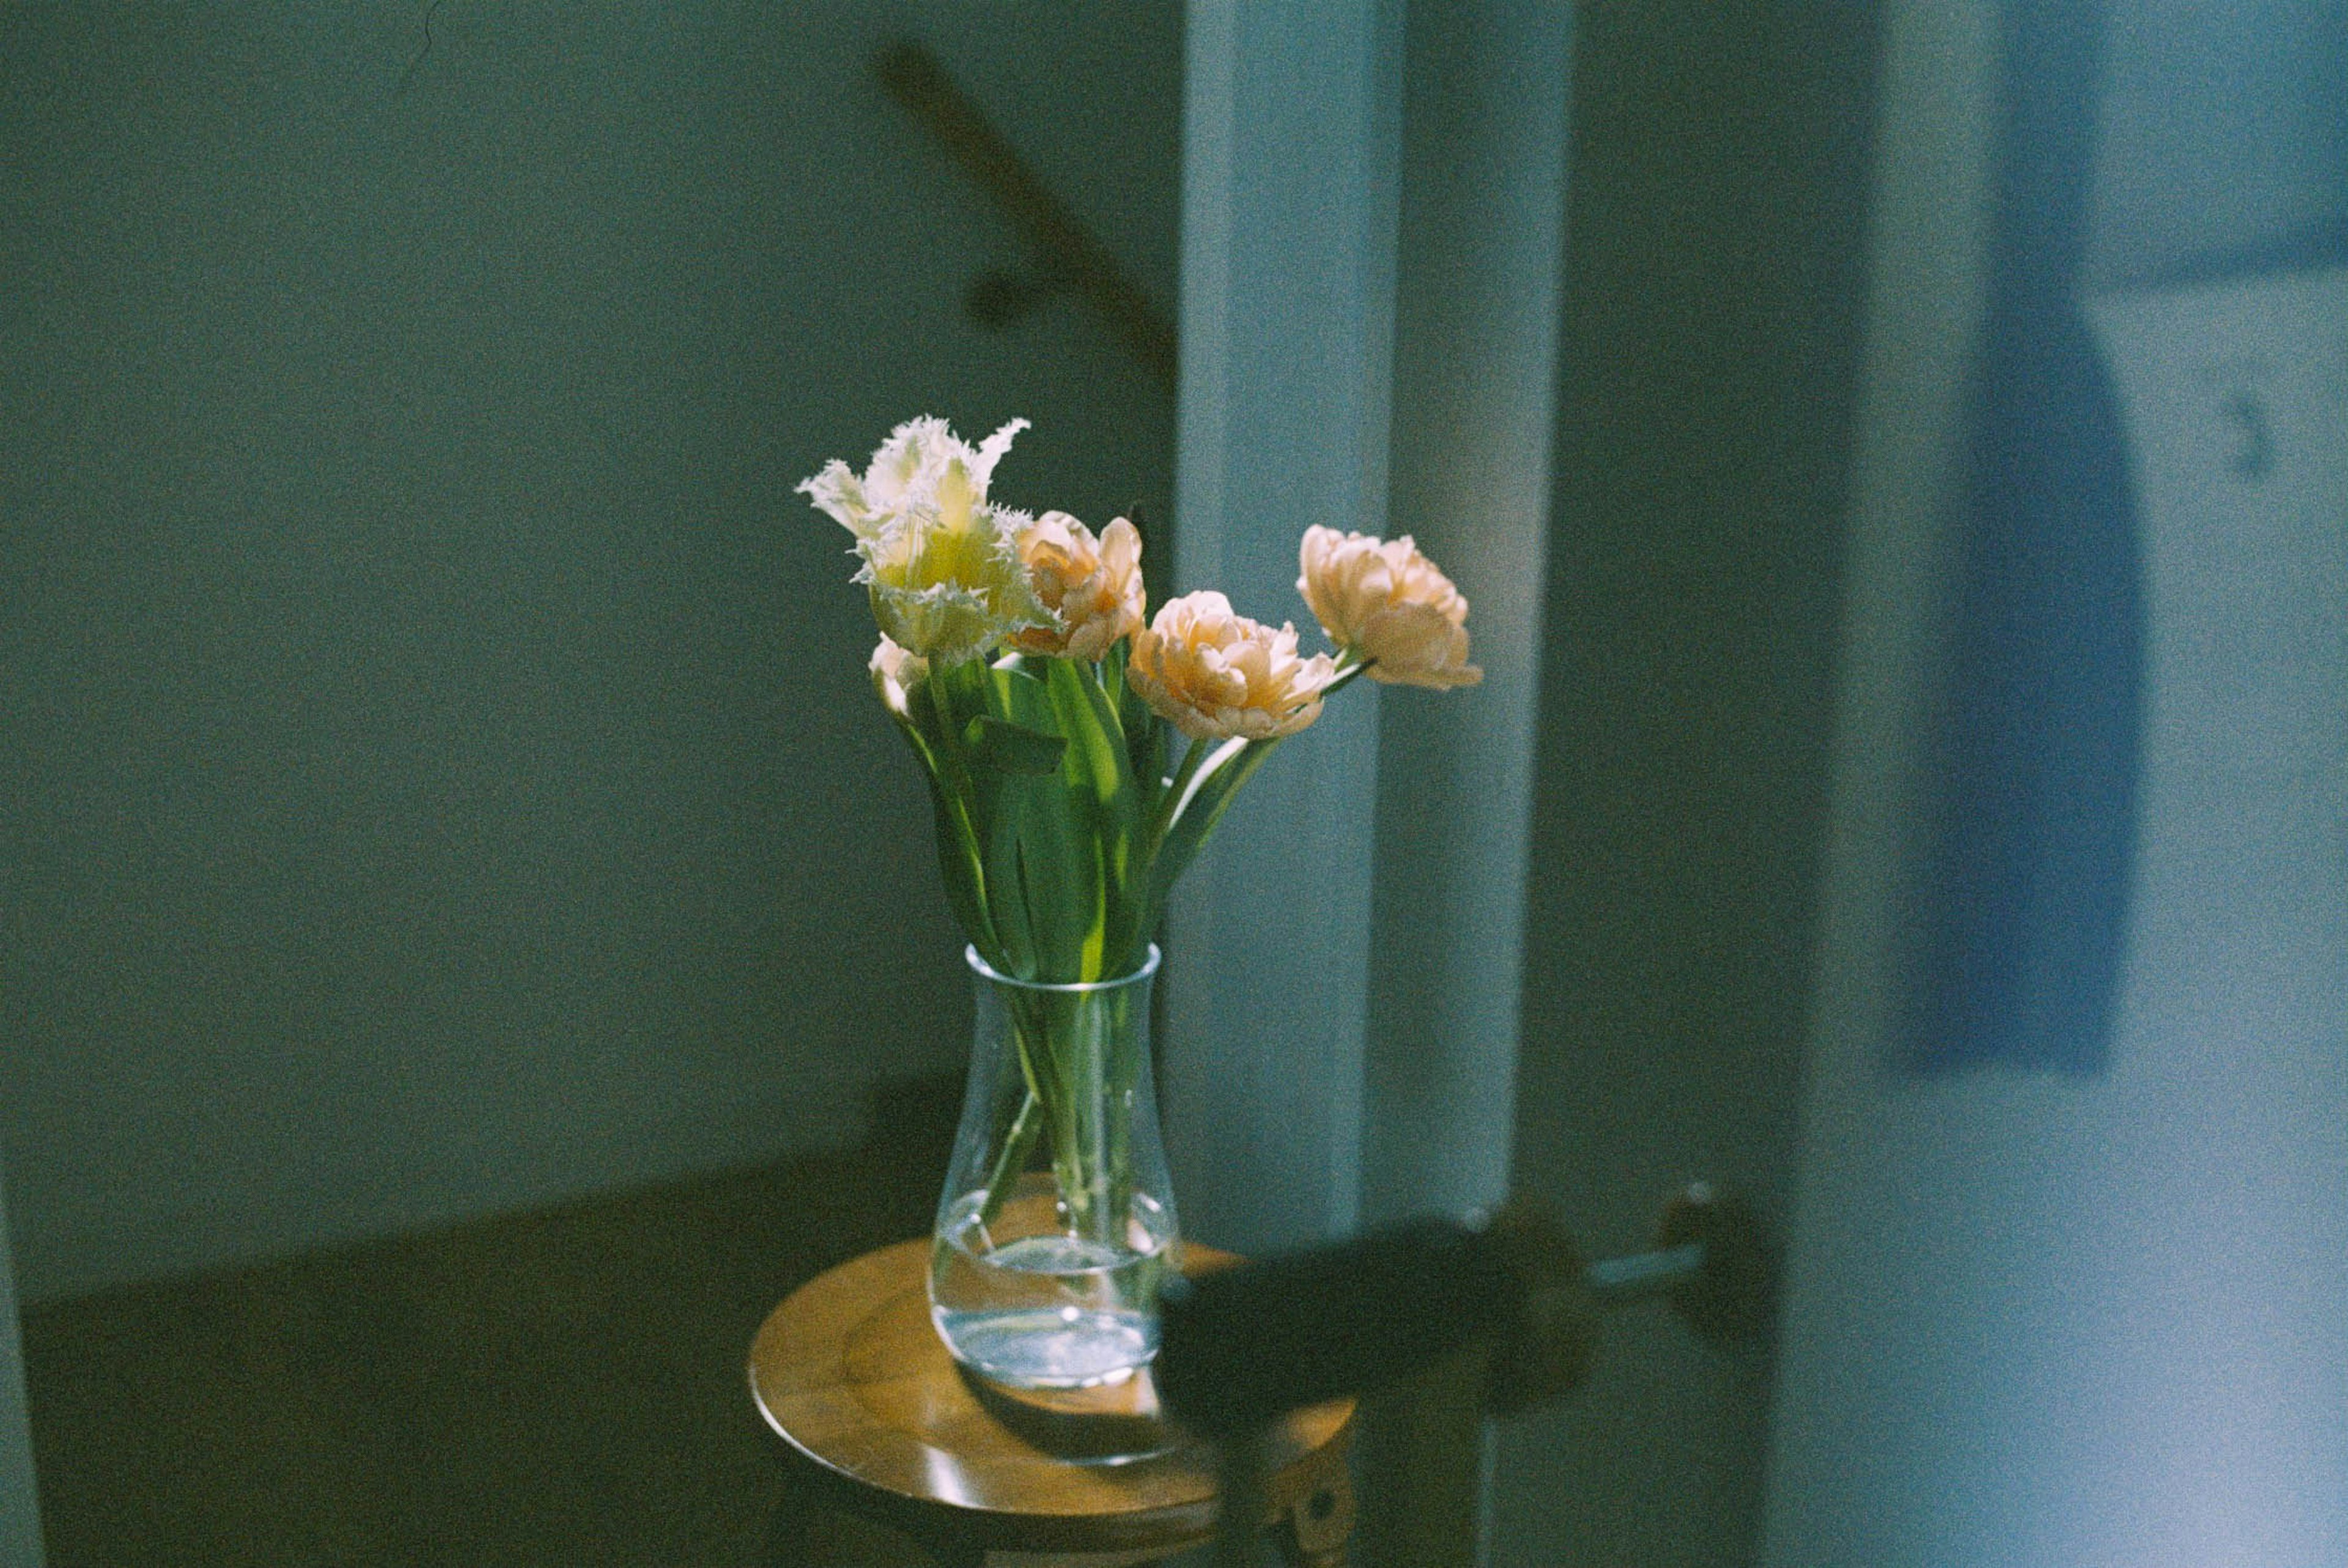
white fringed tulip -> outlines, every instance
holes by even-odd
[[[876,620],[883,635],[911,653],[946,663],[983,657],[1021,629],[1050,624],[1050,612],[1035,599],[1016,543],[1029,521],[1025,514],[989,504],[985,495],[993,469],[1026,422],[1014,419],[973,450],[940,420],[922,417],[900,425],[881,446],[860,478],[837,459],[797,487],[852,534],[862,565],[854,580],[868,586]]]

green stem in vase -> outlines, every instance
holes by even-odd
[[[986,1181],[978,1218],[981,1230],[990,1230],[1014,1188],[1045,1116],[1042,1104],[1031,1084],[1007,1132]]]
[[[1108,1202],[1112,1214],[1124,1215],[1130,1212],[1132,1191],[1131,1170],[1131,1103],[1139,1061],[1138,1052],[1128,1050],[1116,1053],[1115,1060],[1107,1063],[1104,1086],[1108,1140]],[[1128,1039],[1130,997],[1119,996],[1113,1001],[1117,1016],[1110,1021],[1112,1040]]]
[[[923,682],[939,725],[938,754],[948,786],[941,797],[958,842],[956,847],[966,862],[973,896],[973,907],[981,929],[969,933],[991,965],[1004,960],[1002,944],[992,919],[982,849],[969,804],[974,796],[967,759],[964,755],[943,676]]]
[[[1071,1235],[1089,1235],[1097,1222],[1092,1163],[1087,1155],[1089,1112],[1097,1116],[1098,1108],[1089,1091],[1087,1063],[1098,1054],[1084,1038],[1087,999],[1075,995],[1066,997],[1066,1010],[1051,1008],[1054,1024],[1066,1026],[1048,1030],[1045,1049],[1056,1069],[1056,1081],[1061,1097],[1052,1120],[1056,1176]]]
[[[1123,1043],[1131,1005],[1126,997],[1066,992],[1004,996],[1004,1005],[1025,1092],[987,1174],[979,1218],[989,1228],[1012,1194],[1037,1138],[1045,1139],[1066,1234],[1115,1245],[1121,1239],[1126,1195],[1130,1189],[1130,1130],[1126,1124],[1136,1064]]]

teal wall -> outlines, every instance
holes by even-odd
[[[1869,0],[1792,8],[1742,1],[1577,11],[1556,474],[1545,609],[1512,1184],[1549,1200],[1600,1255],[1647,1245],[1663,1194],[1695,1176],[1741,1183],[1781,1222],[1795,1165],[1797,1105],[1825,832],[1859,319],[1876,24]],[[1760,1357],[1715,1353],[1660,1308],[1611,1320],[1591,1381],[1565,1405],[1503,1427],[1494,1506],[1495,1563],[1731,1564],[1756,1555],[1763,1491],[1769,1369]]]
[[[1968,624],[1960,569],[1982,541],[1962,502],[1969,403],[1994,296],[2001,143],[2014,77],[2013,12],[1989,0],[1889,3],[1866,372],[1852,512],[1850,631],[1787,1309],[1774,1414],[1766,1563],[1771,1564],[2308,1563],[2348,1561],[2348,1321],[2339,1299],[2348,1235],[2348,275],[2306,219],[2348,190],[2318,177],[2348,97],[2348,17],[2331,5],[2188,8],[2156,3],[2111,6],[2088,283],[2077,299],[2108,393],[2113,458],[2127,468],[2126,539],[2135,712],[2118,960],[2095,1039],[2050,1041],[2086,1071],[1976,1050],[1962,1072],[1910,1072],[1911,911],[1935,864],[1936,743],[1963,638],[1986,638],[2032,680],[2045,655],[1994,621]],[[2057,455],[2106,426],[2062,395],[2025,404],[2029,442]],[[2062,1023],[2075,966],[2031,967],[2000,1000]],[[2045,820],[2032,850],[2052,861],[2074,851],[2077,816]],[[2044,496],[2022,529],[2076,525]],[[2228,231],[2242,270],[2220,278],[2207,264]],[[2019,794],[2027,763],[2008,755],[1992,774]]]
[[[871,82],[869,52],[897,30],[925,37],[1160,300],[1173,301],[1180,39],[1172,5],[418,5],[5,8],[0,15],[0,1112],[21,1288],[34,1297],[774,1154],[851,1135],[864,1084],[956,1063],[967,1005],[917,777],[872,704],[862,667],[872,636],[837,531],[789,491],[826,456],[862,457],[893,421],[927,410],[979,431],[1015,414],[1035,421],[1001,475],[1005,497],[1086,517],[1168,504],[1171,396],[1073,306],[988,336],[959,310],[972,275],[1021,259],[1014,237]]]

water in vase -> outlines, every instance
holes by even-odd
[[[1075,1389],[1119,1382],[1153,1358],[1159,1343],[1155,1302],[1159,1280],[1170,1262],[1171,1228],[1155,1200],[1136,1193],[1121,1225],[1107,1227],[1107,1237],[1078,1233],[1047,1193],[1030,1189],[1034,1175],[1023,1179],[1021,1193],[986,1218],[983,1193],[968,1193],[952,1205],[938,1232],[931,1294],[932,1321],[955,1358],[989,1379],[1018,1389]]]

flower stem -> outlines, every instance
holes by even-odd
[[[1214,750],[1214,743],[1201,738],[1192,738],[1174,776],[1167,783],[1151,815],[1144,838],[1141,865],[1145,869],[1150,865],[1192,783],[1210,753]]]
[[[1003,958],[1001,943],[993,923],[983,855],[969,806],[974,794],[964,750],[941,672],[923,683],[937,715],[941,736],[939,750],[945,764],[947,799],[962,852],[968,863],[973,886],[975,911],[983,929],[971,934],[982,944],[982,955],[993,964]]]
[[[1037,1119],[1043,1104],[1031,1086],[1008,1131],[986,1181],[979,1218],[981,1227],[991,1227],[1014,1185],[1038,1131]]]
[[[1323,700],[1350,683],[1366,671],[1375,661],[1347,651],[1344,657],[1345,661],[1340,663],[1332,679],[1321,691]]]

